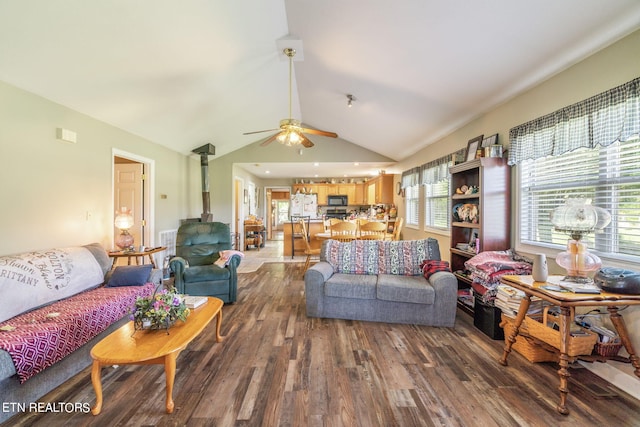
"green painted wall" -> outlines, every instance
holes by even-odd
[[[199,214],[201,209],[190,188],[195,179],[199,185],[199,161],[175,152],[38,96],[0,81],[0,198],[2,205],[0,212],[0,255],[32,250],[99,242],[109,249],[112,243],[113,200],[112,191],[112,150],[116,149],[152,160],[155,164],[154,195],[155,239],[160,230],[177,228],[179,219]],[[56,128],[64,128],[77,132],[77,143],[73,144],[56,139]],[[161,199],[160,194],[168,195],[166,199]]]

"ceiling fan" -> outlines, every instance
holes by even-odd
[[[307,148],[315,145],[303,133],[326,136],[334,138],[338,137],[337,133],[307,128],[302,127],[300,121],[292,118],[292,68],[293,58],[296,54],[296,50],[292,48],[286,48],[282,51],[289,59],[289,118],[280,121],[279,132],[266,139],[259,145],[265,146],[276,140],[284,145],[291,146],[300,144]],[[247,135],[278,130],[278,129],[265,130],[243,133],[243,135]]]

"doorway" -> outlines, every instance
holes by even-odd
[[[266,189],[270,196],[267,201],[268,210],[265,214],[267,219],[268,234],[272,236],[272,239],[277,240],[282,238],[282,232],[284,228],[283,224],[289,220],[290,190],[289,188],[280,188],[274,187]]]
[[[114,149],[112,154],[113,180],[112,184],[113,200],[113,213],[115,218],[116,212],[124,208],[130,210],[134,224],[128,231],[134,238],[134,247],[143,246],[151,247],[155,244],[153,237],[153,210],[151,194],[152,194],[154,166],[153,160],[143,158],[133,154],[120,151]],[[114,226],[113,231],[113,239],[122,232]]]
[[[236,249],[245,248],[244,237],[244,224],[243,220],[244,214],[244,181],[240,178],[236,177],[234,180],[234,220],[235,230],[232,230],[235,234],[234,244]]]

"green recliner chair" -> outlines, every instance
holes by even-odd
[[[176,241],[176,256],[170,260],[170,267],[174,274],[174,283],[179,293],[191,295],[218,297],[226,303],[234,303],[237,298],[237,269],[242,258],[237,254],[230,257],[226,266],[220,267],[213,263],[220,258],[220,251],[232,249],[230,230],[229,226],[223,223],[216,222],[204,223],[184,223],[178,229]]]

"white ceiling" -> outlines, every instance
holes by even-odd
[[[288,63],[276,46],[279,39],[294,38],[302,42],[304,59],[294,63],[293,116],[311,127],[337,132],[341,138],[398,161],[404,159],[486,111],[640,27],[640,0],[478,0],[474,1],[408,0],[393,2],[386,0],[181,0],[92,1],[82,0],[0,0],[0,79],[185,154],[205,143],[214,143],[219,157],[271,134],[243,136],[243,132],[277,128],[279,120],[288,116]],[[284,166],[279,168],[292,176],[308,176],[308,168],[297,174]],[[358,98],[351,109],[346,108],[348,92]],[[309,136],[317,144],[325,142]],[[321,172],[319,176],[337,176]]]

